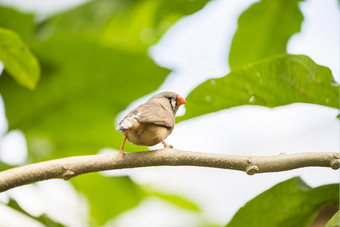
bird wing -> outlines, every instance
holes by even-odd
[[[171,128],[174,126],[174,117],[172,113],[162,108],[160,108],[156,110],[148,109],[144,110],[142,114],[139,116],[138,121],[141,123],[147,123],[154,124]]]
[[[152,102],[148,102],[141,105],[130,112],[129,112],[125,118],[124,117],[120,123],[119,122],[118,130],[126,130],[133,127],[135,125],[139,122],[140,123],[145,123],[154,124],[170,128],[173,128],[175,122],[175,118],[173,114],[158,103]]]

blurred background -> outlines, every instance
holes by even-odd
[[[51,159],[77,155],[117,152],[124,136],[115,131],[116,124],[127,112],[158,92],[168,90],[174,91],[185,97],[197,86],[208,79],[224,76],[230,72],[228,61],[232,40],[238,28],[238,17],[257,1],[250,0],[178,1],[74,1],[0,0],[0,17],[2,22],[11,16],[17,19],[16,30],[38,58],[41,66],[41,77],[34,92],[18,85],[6,75],[0,76],[0,89],[2,97],[0,101],[0,162],[9,167]],[[236,171],[193,167],[149,167],[136,169],[109,171],[77,177],[69,182],[58,180],[52,180],[16,188],[0,195],[0,201],[6,204],[15,200],[24,211],[20,213],[4,205],[0,205],[0,226],[54,226],[58,223],[68,226],[188,226],[225,226],[239,209],[249,200],[280,182],[298,176],[311,187],[339,182],[339,172],[328,168],[304,168],[285,172],[262,174],[251,176]],[[304,102],[273,108],[247,105],[223,110],[178,123],[166,142],[179,149],[200,152],[242,155],[276,155],[280,153],[319,152],[339,152],[339,130],[338,109]],[[303,16],[301,31],[293,34],[287,43],[285,51],[291,54],[303,54],[312,58],[316,63],[327,67],[331,70],[335,80],[339,82],[339,6],[336,0],[295,1]],[[147,149],[127,144],[126,151],[139,151]],[[30,216],[38,217],[45,214],[51,222],[38,221]],[[6,11],[7,7],[19,10],[18,14]],[[185,107],[178,114],[185,114]],[[162,148],[157,146],[149,149]]]

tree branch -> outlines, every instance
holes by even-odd
[[[95,172],[107,170],[154,166],[192,166],[209,167],[244,171],[250,175],[257,173],[273,172],[284,171],[304,167],[318,166],[321,167],[330,167],[333,169],[339,169],[339,154],[328,152],[310,153],[282,154],[275,156],[240,156],[204,153],[185,151],[168,147],[161,150],[156,150],[150,151],[120,154],[108,154],[81,156],[70,157],[42,162],[14,168],[0,172],[0,192],[8,190],[12,188],[48,179],[59,178],[67,180],[78,175],[91,172]]]

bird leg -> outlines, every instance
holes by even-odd
[[[127,137],[127,135],[125,135],[124,138],[122,145],[121,145],[119,153],[122,154],[124,154],[124,147]]]
[[[167,148],[173,148],[173,146],[172,145],[168,145],[165,141],[162,141],[162,143],[164,147],[164,149]]]
[[[168,146],[165,141],[162,141],[162,143],[165,149],[167,146]]]

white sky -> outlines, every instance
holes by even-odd
[[[272,109],[254,106],[245,106],[222,111],[178,124],[166,142],[180,149],[205,152],[249,155],[274,155],[284,152],[288,153],[322,151],[339,152],[339,122],[336,118],[338,111],[334,109],[315,105],[295,104]],[[339,182],[339,171],[323,168],[307,168],[279,173],[248,176],[242,172],[190,167],[151,167],[124,171],[113,171],[105,174],[128,174],[137,182],[152,186],[158,189],[182,195],[196,202],[204,210],[201,217],[184,210],[179,210],[156,199],[151,198],[145,201],[138,207],[122,215],[112,226],[149,226],[197,226],[199,221],[206,220],[224,226],[241,205],[253,197],[279,182],[294,176],[300,176],[312,187],[328,183]],[[254,0],[215,0],[208,4],[203,10],[183,19],[168,31],[159,44],[155,45],[150,52],[154,59],[161,65],[176,69],[169,76],[159,90],[173,90],[185,96],[197,85],[208,78],[225,75],[228,71],[227,59],[230,43],[236,28],[236,19]],[[305,18],[301,32],[291,39],[288,46],[288,53],[308,55],[319,64],[329,67],[339,82],[339,9],[336,0],[309,0],[300,4]],[[36,214],[45,210],[50,214],[72,226],[84,226],[84,220],[73,220],[74,215],[86,213],[86,205],[79,209],[78,202],[85,204],[74,192],[67,182],[55,180],[41,183],[36,186],[31,185],[12,190],[10,194],[23,204],[27,209]],[[53,9],[60,9],[66,1],[39,1],[5,0],[9,4],[20,3],[23,9],[37,10],[42,16],[51,13]],[[8,161],[21,162],[17,152],[25,152],[22,147],[15,151],[6,149],[7,145],[1,147],[1,158]],[[6,143],[14,143],[9,140],[21,139],[18,135],[13,135]],[[145,97],[130,105],[129,109],[146,99]],[[66,213],[63,208],[66,203],[68,208]],[[4,124],[0,114],[0,125]],[[31,203],[39,205],[32,207]],[[2,216],[0,211],[0,219],[4,220]]]

